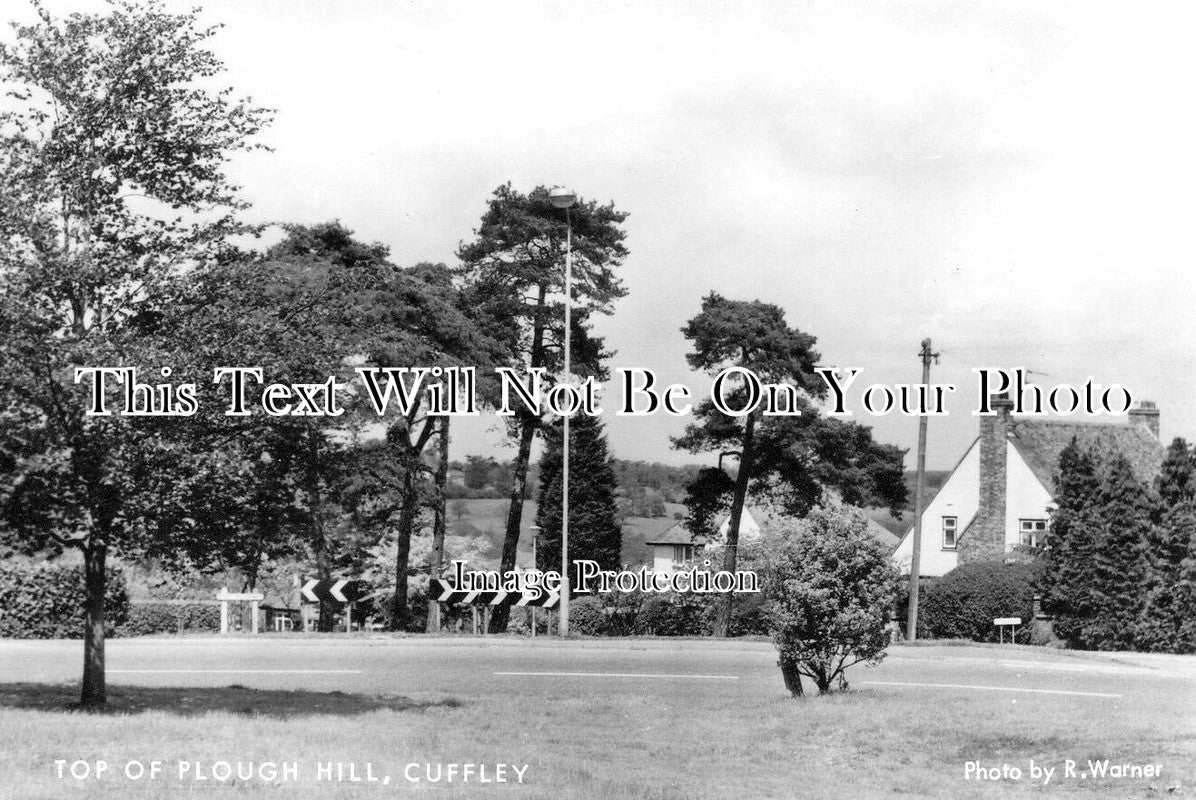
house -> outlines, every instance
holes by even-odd
[[[655,540],[646,542],[653,550],[652,570],[657,573],[667,574],[694,562],[701,557],[703,544],[694,542],[694,535],[681,521],[661,533]],[[752,515],[749,509],[745,506],[740,523],[740,541],[746,543],[758,538],[761,532],[760,526]],[[721,523],[718,530],[718,541],[725,541],[730,523],[729,515]]]
[[[655,540],[646,542],[652,548],[653,556],[652,568],[654,572],[669,573],[702,558],[703,544],[695,544],[693,535],[683,523],[679,522],[665,531]],[[745,544],[758,540],[761,534],[761,528],[750,509],[745,507],[740,526],[740,541]],[[867,529],[885,548],[887,553],[897,544],[897,537],[869,516]],[[717,541],[725,542],[730,523],[729,515],[719,524]]]
[[[979,435],[964,453],[937,494],[924,506],[919,571],[923,577],[940,577],[963,563],[1000,559],[1018,545],[1038,545],[1044,535],[1052,508],[1059,453],[1075,438],[1080,445],[1105,456],[1118,452],[1127,456],[1138,479],[1152,482],[1160,467],[1163,449],[1159,441],[1159,410],[1149,401],[1129,411],[1125,422],[1116,424],[1035,418],[1015,418],[1011,412],[1014,403],[1005,396],[992,399],[993,414],[980,417]],[[910,570],[913,531],[912,525],[893,554],[894,561],[906,575]]]

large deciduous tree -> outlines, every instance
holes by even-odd
[[[129,476],[174,463],[155,426],[117,416],[85,416],[83,388],[74,386],[77,367],[157,364],[157,348],[126,323],[184,272],[206,269],[227,250],[229,236],[242,230],[232,215],[243,206],[224,170],[229,153],[249,148],[271,114],[226,90],[212,88],[223,67],[206,45],[216,28],[201,26],[194,11],[172,12],[162,3],[112,0],[107,11],[56,18],[35,1],[36,23],[15,25],[14,42],[0,49],[0,75],[11,100],[0,113],[0,287],[0,409],[7,470],[3,488],[8,504],[38,511],[15,522],[30,537],[51,537],[82,552],[87,586],[82,704],[92,706],[106,702],[104,663],[104,567],[109,553],[147,546],[158,505],[144,497],[145,486]],[[170,535],[156,542],[168,548]]]
[[[505,364],[521,369],[546,369],[546,389],[558,378],[563,366],[565,253],[567,230],[571,223],[573,263],[572,370],[575,375],[605,377],[603,341],[591,333],[590,322],[595,314],[611,314],[613,302],[627,293],[616,270],[627,256],[622,225],[627,216],[612,205],[582,200],[567,212],[552,205],[547,188],[540,186],[525,195],[506,185],[496,188],[473,241],[461,246],[458,253],[474,318],[491,337],[507,344]],[[518,404],[509,429],[517,445],[500,569],[505,575],[514,569],[527,487],[527,475],[533,441],[546,419]],[[510,610],[499,606],[491,617],[491,632],[506,631]]]
[[[686,357],[691,368],[714,375],[732,367],[750,371],[761,383],[789,385],[795,392],[783,402],[790,415],[763,415],[759,404],[751,405],[753,386],[738,373],[723,386],[724,410],[720,410],[711,396],[695,407],[695,419],[673,445],[694,452],[718,452],[721,466],[703,470],[688,488],[689,523],[698,535],[711,537],[719,513],[730,511],[723,570],[735,571],[743,510],[749,494],[771,494],[791,513],[804,516],[822,497],[824,489],[831,489],[849,504],[888,506],[898,514],[907,494],[902,475],[904,450],[874,442],[868,427],[819,416],[815,401],[825,396],[826,386],[814,371],[819,357],[815,337],[788,325],[781,307],[759,301],[737,301],[712,293],[703,299],[701,311],[681,329],[694,348]],[[733,596],[728,592],[720,607],[714,635],[725,636],[731,619]],[[731,456],[739,462],[734,478],[722,474],[722,457]],[[748,409],[738,417],[729,412]]]

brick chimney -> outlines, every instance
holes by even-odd
[[[1007,470],[1007,440],[1011,431],[1013,402],[1006,394],[992,396],[991,403],[993,414],[980,416],[980,434],[979,499],[977,515],[958,542],[959,564],[1000,559],[1005,555],[1005,541]]]
[[[1154,401],[1142,401],[1137,407],[1128,411],[1128,420],[1129,424],[1145,425],[1157,440],[1160,435],[1159,419],[1160,413]]]

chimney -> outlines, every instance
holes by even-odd
[[[1143,401],[1136,407],[1128,411],[1129,425],[1144,425],[1157,440],[1160,436],[1159,419],[1160,413],[1154,401]]]
[[[979,501],[976,516],[959,541],[959,563],[1000,559],[1005,553],[1007,466],[1007,440],[1012,428],[1011,410],[1015,406],[1006,393],[991,397],[992,414],[980,416],[980,430]]]

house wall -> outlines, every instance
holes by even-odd
[[[1028,466],[1014,445],[1010,441],[1007,452],[1005,535],[1006,552],[1020,542],[1020,519],[1049,519],[1048,504],[1052,503],[1053,498]]]
[[[673,571],[673,545],[653,545],[653,564],[652,568],[654,572],[665,574],[671,574]]]
[[[922,518],[922,540],[919,575],[939,577],[954,569],[958,563],[958,553],[954,550],[944,550],[942,546],[942,517],[947,516],[957,517],[957,537],[961,535],[976,514],[979,501],[980,448],[978,440],[972,444],[943,486],[924,511]],[[911,525],[892,557],[904,575],[910,572],[913,529]]]

